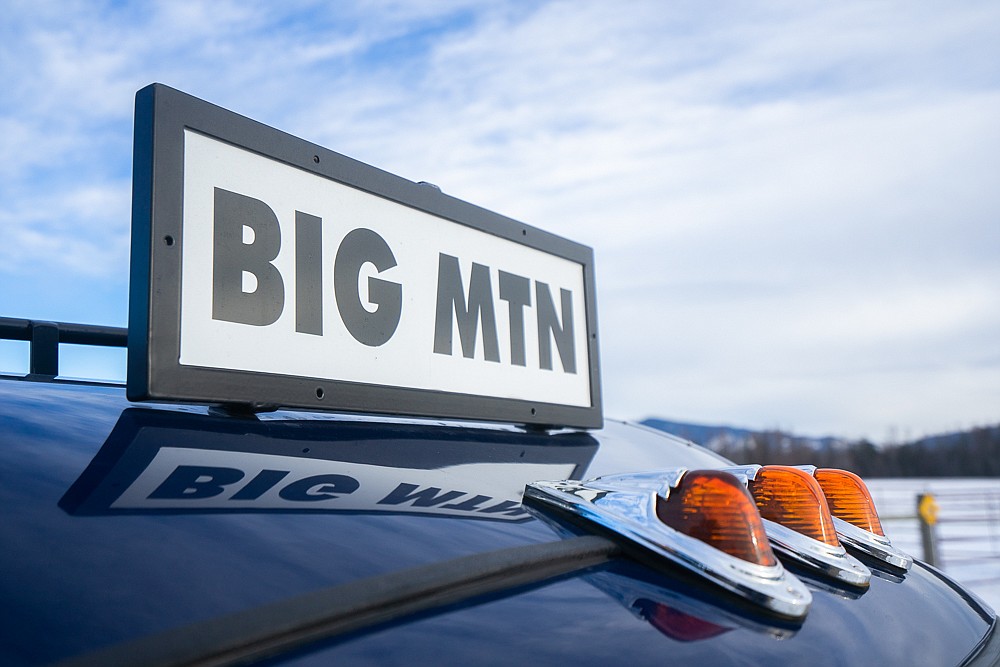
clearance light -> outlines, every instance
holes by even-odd
[[[835,527],[840,538],[845,545],[883,562],[905,571],[909,569],[913,561],[912,557],[894,547],[884,533],[869,490],[860,477],[848,471],[833,469],[817,469],[813,466],[798,466],[802,470],[815,477],[823,490],[832,513]]]
[[[668,526],[742,560],[773,567],[776,561],[766,536],[763,524],[752,499],[731,474],[718,471],[697,471],[687,473],[667,499],[658,495],[656,499],[656,513],[658,518]]]
[[[745,480],[763,520],[768,537],[780,555],[845,584],[866,588],[870,583],[871,571],[847,552],[840,542],[823,490],[815,478],[808,472],[795,467],[752,465],[728,469]]]
[[[683,568],[783,617],[798,620],[806,615],[812,598],[808,589],[775,558],[758,512],[741,479],[728,473],[715,470],[690,471],[678,468],[664,471],[607,476],[581,482],[572,480],[536,482],[526,486],[524,496],[525,503],[544,519],[558,523],[566,519],[608,532],[653,557]]]
[[[832,546],[840,546],[829,510],[825,501],[823,491],[815,479],[802,470],[784,466],[763,466],[754,478],[748,481],[748,487],[763,518],[776,522],[811,538]]]
[[[884,537],[884,533],[872,499],[867,487],[859,476],[847,471],[832,469],[816,469],[815,477],[824,492],[832,514],[839,518],[864,530]]]

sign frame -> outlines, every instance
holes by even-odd
[[[603,426],[598,346],[594,254],[590,248],[442,193],[437,187],[412,182],[222,108],[156,82],[136,92],[135,111],[127,379],[128,400],[231,405],[242,412],[284,408],[502,422],[545,428],[560,427],[599,428]],[[582,268],[588,366],[577,369],[589,377],[590,406],[584,406],[311,377],[185,365],[180,364],[181,330],[181,267],[183,255],[184,143],[185,129],[380,198],[579,264]]]

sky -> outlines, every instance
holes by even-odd
[[[655,416],[678,420],[892,441],[1000,422],[1000,4],[990,1],[705,2],[457,0],[307,2],[94,2],[11,0],[0,21],[0,316],[125,326],[127,318],[133,104],[135,91],[154,81],[163,83],[413,181],[433,182],[446,193],[595,248],[603,384],[605,415],[629,420]],[[121,352],[69,351],[62,367],[67,375],[125,376]],[[23,343],[0,344],[0,368],[23,372],[27,364]]]

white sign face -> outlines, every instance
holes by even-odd
[[[584,267],[576,262],[418,210],[187,129],[183,133],[183,187],[179,365],[189,367],[245,371],[591,408],[592,404]]]

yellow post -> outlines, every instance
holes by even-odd
[[[917,505],[924,559],[927,564],[937,567],[939,565],[938,544],[935,527],[938,520],[938,514],[939,508],[933,494],[927,493],[917,495]]]

